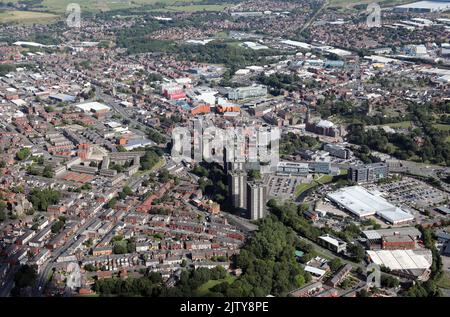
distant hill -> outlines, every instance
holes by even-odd
[[[9,3],[13,3],[18,9],[57,13],[65,13],[68,4],[73,3],[78,3],[80,6],[82,11],[85,10],[89,12],[105,11],[117,9],[139,7],[145,5],[154,5],[158,3],[169,5],[175,5],[179,6],[185,4],[198,2],[201,0],[75,0],[77,1],[71,0],[0,0],[3,5],[7,5]]]

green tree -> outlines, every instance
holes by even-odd
[[[50,166],[46,166],[43,171],[42,176],[48,178],[52,178],[54,177],[54,173],[51,167]]]
[[[130,196],[133,195],[133,192],[129,186],[125,186],[122,190],[122,191],[126,196]]]
[[[52,233],[59,233],[62,229],[64,226],[64,222],[60,220],[56,222],[52,225],[51,229]]]
[[[392,276],[384,274],[382,274],[381,277],[380,281],[382,286],[385,287],[391,288],[398,287],[400,283],[398,279]]]
[[[107,207],[110,208],[114,208],[117,202],[117,198],[113,198],[107,203]]]
[[[33,188],[28,196],[28,200],[32,203],[35,210],[43,211],[47,211],[48,206],[51,205],[57,204],[60,200],[60,196],[61,196],[60,192],[50,189],[45,189]]]
[[[90,190],[92,189],[92,185],[88,183],[86,183],[84,184],[80,187],[82,190]]]
[[[250,170],[248,174],[248,178],[250,182],[251,181],[261,180],[261,174],[259,170]]]
[[[37,278],[37,273],[35,269],[31,266],[27,265],[24,265],[19,268],[19,271],[15,274],[14,279],[15,287],[21,289],[26,287],[33,286]]]
[[[127,245],[126,241],[117,241],[119,242],[115,242],[114,245],[113,250],[114,254],[126,254],[128,250],[127,249]]]
[[[86,271],[91,272],[95,272],[96,270],[95,266],[93,264],[89,263],[85,265],[84,268]]]
[[[302,287],[305,283],[305,279],[304,275],[300,274],[298,274],[295,278],[295,282],[297,287]]]
[[[24,160],[29,156],[31,152],[29,148],[23,148],[16,153],[16,157],[19,161],[23,161]]]
[[[364,259],[365,255],[365,251],[364,248],[357,244],[350,244],[347,248],[348,252],[349,251],[353,258],[356,262],[360,262]]]
[[[333,271],[337,271],[342,265],[342,261],[338,258],[336,258],[332,259],[329,263],[330,269]]]

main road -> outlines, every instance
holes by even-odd
[[[149,129],[152,129],[156,131],[155,129],[140,122],[131,117],[120,104],[116,101],[114,97],[110,95],[103,92],[102,88],[98,86],[94,86],[95,90],[96,98],[100,100],[103,100],[106,104],[110,106],[118,113],[124,118],[128,120],[136,126],[140,126],[141,130],[145,131]]]

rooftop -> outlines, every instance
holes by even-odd
[[[393,270],[401,270],[422,269],[426,269],[430,268],[432,261],[432,255],[430,250],[380,250],[376,251],[367,251],[367,253],[373,262],[379,265],[383,265]]]
[[[107,105],[97,102],[87,102],[89,103],[85,103],[76,105],[76,107],[84,111],[84,112],[99,111],[110,110],[110,106],[109,108]]]
[[[377,214],[377,215],[390,222],[395,223],[413,220],[414,218],[412,215],[393,205],[383,198],[373,194],[360,186],[350,186],[328,194],[327,197],[359,217],[365,217]]]

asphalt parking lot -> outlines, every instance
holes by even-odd
[[[402,204],[417,208],[426,208],[441,204],[448,198],[448,194],[438,189],[432,187],[426,183],[409,177],[403,177],[403,180],[385,184],[372,185],[368,186],[370,189],[374,189],[381,192],[386,199],[397,205]]]
[[[291,176],[271,175],[267,175],[264,179],[265,184],[267,185],[269,197],[273,198],[286,199],[295,199],[295,190],[298,185],[306,181],[306,177],[296,176]]]

